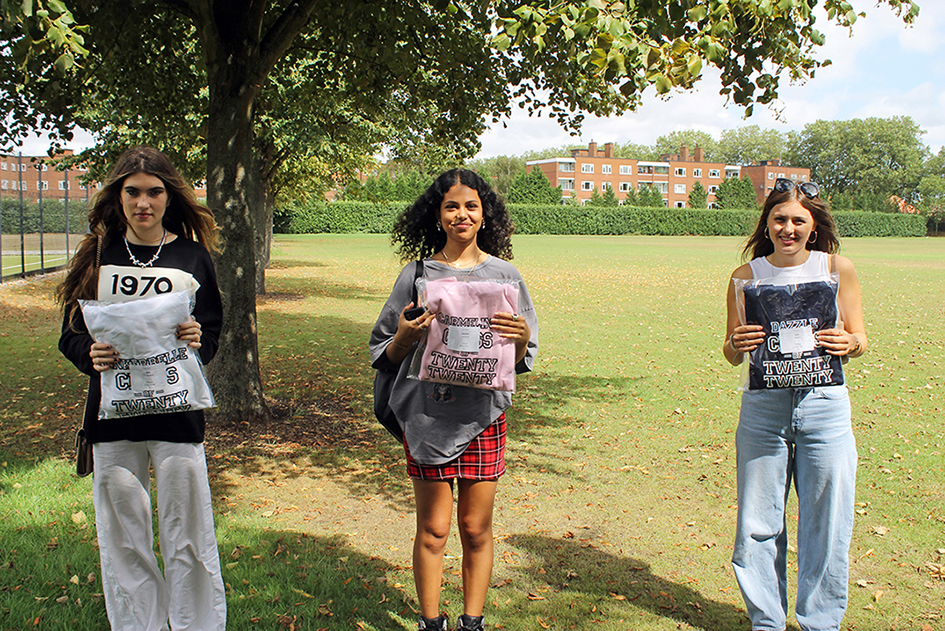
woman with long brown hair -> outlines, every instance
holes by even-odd
[[[802,631],[839,630],[847,604],[848,556],[852,534],[857,456],[847,388],[842,379],[842,359],[863,355],[868,345],[862,311],[860,286],[852,262],[836,254],[839,244],[835,224],[816,184],[779,178],[767,199],[761,217],[743,252],[751,260],[733,272],[727,295],[727,328],[723,354],[733,366],[749,360],[749,384],[742,394],[740,416],[736,434],[738,514],[732,563],[754,631],[784,630],[788,611],[787,580],[788,535],[784,508],[793,482],[798,500],[796,617]]]
[[[177,324],[176,338],[198,354],[204,364],[212,359],[217,349],[222,320],[222,306],[210,252],[216,245],[216,225],[211,211],[197,201],[193,191],[163,153],[149,147],[134,147],[120,156],[89,211],[90,234],[81,242],[56,295],[64,313],[59,349],[90,380],[83,425],[94,454],[93,493],[106,608],[111,628],[116,631],[207,630],[225,629],[226,608],[203,444],[205,423],[202,410],[180,410],[113,418],[100,415],[103,373],[112,370],[121,358],[109,341],[92,339],[78,301],[127,302],[185,290],[192,291],[190,318]],[[149,470],[153,468],[156,479],[160,545],[165,570],[162,574],[154,552]],[[153,335],[154,331],[140,331],[141,336]]]

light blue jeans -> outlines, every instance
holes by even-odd
[[[793,479],[798,500],[797,552],[798,584],[795,613],[802,631],[838,631],[847,605],[849,560],[848,556],[852,533],[857,455],[850,417],[850,405],[846,386],[744,392],[736,437],[737,455],[738,501],[737,528],[732,562],[754,631],[780,631],[785,629],[788,609],[787,586],[787,536],[785,506]]]

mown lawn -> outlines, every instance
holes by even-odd
[[[515,262],[525,278],[539,312],[541,349],[535,372],[520,379],[509,426],[508,474],[501,483],[496,515],[497,555],[487,621],[502,629],[663,629],[743,630],[749,628],[729,562],[735,510],[734,432],[738,410],[737,373],[721,356],[726,281],[739,260],[739,239],[715,237],[519,237],[515,238]],[[260,350],[266,387],[282,420],[264,428],[210,427],[208,445],[232,629],[413,629],[416,603],[409,563],[414,514],[400,450],[373,422],[366,339],[400,266],[382,235],[278,236],[266,296],[259,300]],[[943,421],[945,374],[945,239],[849,239],[842,252],[855,262],[861,281],[871,352],[847,365],[860,458],[847,629],[945,629],[945,431]],[[83,378],[57,353],[58,315],[51,300],[55,277],[0,285],[0,629],[106,629],[89,481],[72,478],[65,455],[82,408]],[[448,549],[446,607],[453,619],[460,611],[460,548],[455,536]]]

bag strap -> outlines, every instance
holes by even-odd
[[[423,277],[424,273],[424,267],[422,259],[415,261],[415,269],[414,282],[412,286],[412,301],[415,307],[419,306],[417,300],[418,302],[418,292],[416,282],[417,279]]]

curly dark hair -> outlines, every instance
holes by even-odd
[[[796,200],[811,214],[814,224],[817,237],[815,241],[806,243],[807,250],[818,250],[833,254],[839,250],[839,242],[835,223],[829,211],[827,203],[818,196],[810,198],[801,192],[800,188],[795,186],[785,191],[773,190],[766,199],[761,216],[755,230],[746,243],[742,255],[743,259],[753,259],[763,257],[774,252],[774,245],[766,234],[768,218],[773,208],[785,202]]]
[[[164,227],[170,232],[200,243],[211,252],[217,249],[217,228],[212,211],[198,202],[192,187],[187,183],[164,154],[151,147],[139,146],[128,149],[121,155],[112,169],[102,189],[93,199],[88,214],[90,231],[79,245],[70,263],[66,277],[57,289],[57,301],[69,314],[75,308],[78,299],[94,299],[96,295],[97,274],[96,265],[98,241],[101,236],[103,249],[116,238],[121,239],[128,224],[121,205],[121,189],[126,178],[137,173],[143,173],[157,177],[164,183],[168,196],[168,203],[163,220]]]
[[[439,211],[445,195],[455,184],[462,184],[477,191],[482,205],[484,225],[477,233],[477,245],[483,252],[509,261],[513,258],[511,240],[514,229],[510,216],[503,202],[489,184],[476,172],[460,168],[443,172],[420,197],[400,214],[392,230],[391,242],[402,261],[418,260],[431,256],[443,247],[447,242],[446,233],[437,229]]]

